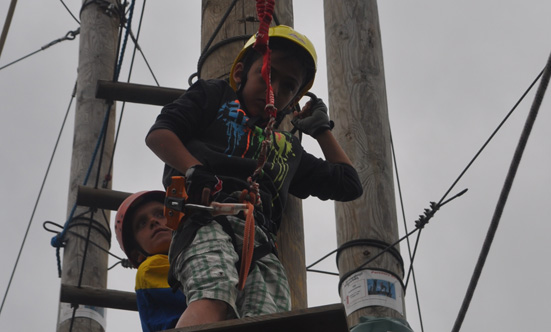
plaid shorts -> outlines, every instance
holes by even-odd
[[[224,301],[234,310],[230,311],[227,318],[240,318],[287,311],[291,308],[289,287],[284,268],[276,256],[271,253],[257,260],[253,269],[249,272],[244,289],[239,292],[237,288],[239,273],[235,265],[239,259],[230,237],[218,222],[212,221],[199,229],[191,245],[182,252],[174,261],[174,268],[175,276],[181,284],[189,303],[201,299],[214,299]],[[245,221],[233,216],[227,216],[228,220],[235,233],[237,248],[242,246]],[[255,246],[267,242],[268,238],[260,228],[256,227],[255,234]]]

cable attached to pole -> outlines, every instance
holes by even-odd
[[[70,31],[63,37],[57,39],[41,47],[40,49],[33,52],[16,60],[9,63],[1,67],[0,66],[0,70],[1,70],[10,66],[31,56],[52,46],[60,42],[67,40],[74,40],[76,37],[80,32],[80,28],[77,29],[73,31]]]
[[[8,10],[2,33],[0,36],[0,58],[2,53],[2,52],[7,36],[9,30],[17,2],[17,0],[11,0],[10,6]]]
[[[495,235],[517,171],[529,137],[537,116],[551,77],[551,54],[550,54],[531,108],[526,121],[517,146],[498,201],[482,248],[470,282],[463,302],[453,327],[452,332],[458,332],[464,320],[475,290]]]

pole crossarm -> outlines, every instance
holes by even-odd
[[[77,193],[77,199],[76,201],[77,205],[96,208],[101,209],[106,209],[114,211],[118,210],[120,205],[131,193],[124,192],[107,189],[102,189],[84,186],[79,186]]]
[[[133,292],[129,292],[89,287],[80,287],[64,284],[62,284],[60,294],[60,302],[83,305],[87,305],[108,308],[133,311],[137,311],[137,307],[136,294]]]
[[[104,80],[98,80],[96,88],[96,98],[102,99],[144,104],[163,106],[174,101],[187,90],[136,84],[130,83],[116,82]]]

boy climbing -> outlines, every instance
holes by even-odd
[[[166,164],[162,180],[166,188],[170,185],[172,177],[185,175],[188,198],[186,204],[208,205],[212,202],[232,203],[248,201],[254,206],[254,258],[243,288],[236,286],[240,283],[239,267],[247,219],[243,213],[233,216],[213,216],[207,211],[189,209],[174,235],[169,254],[172,283],[181,288],[188,298],[188,307],[181,317],[176,327],[196,325],[227,319],[259,315],[291,310],[289,288],[284,269],[277,257],[273,239],[277,233],[288,193],[303,199],[311,195],[324,200],[350,201],[362,195],[362,189],[358,176],[349,159],[332,134],[326,107],[321,100],[312,100],[299,112],[295,112],[293,122],[298,129],[314,137],[320,145],[326,160],[318,158],[304,151],[297,137],[288,132],[272,130],[274,126],[273,119],[292,112],[297,103],[313,84],[316,70],[316,52],[307,37],[286,26],[277,26],[269,29],[271,80],[267,85],[263,71],[264,58],[253,46],[257,37],[251,37],[237,57],[231,69],[230,84],[222,80],[199,80],[174,102],[164,107],[146,138],[147,145]],[[273,105],[267,104],[267,92],[273,91]]]
[[[148,332],[159,331],[174,328],[176,323],[187,306],[184,294],[180,292],[173,293],[167,282],[169,264],[167,255],[172,237],[172,230],[166,227],[167,221],[163,214],[164,207],[165,191],[143,191],[131,195],[123,201],[118,210],[116,216],[115,230],[117,239],[121,247],[134,267],[138,269],[136,276],[136,292],[138,309],[143,331]]]

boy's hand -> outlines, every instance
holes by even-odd
[[[196,165],[191,167],[187,170],[185,175],[186,181],[186,191],[188,195],[187,203],[204,205],[206,206],[210,204],[214,195],[221,191],[222,187],[222,181],[217,177],[206,167],[202,165]]]
[[[333,123],[329,120],[327,107],[321,99],[309,100],[302,109],[301,112],[294,112],[294,117],[291,122],[299,130],[315,138],[318,135],[327,130],[331,130],[333,127]]]

